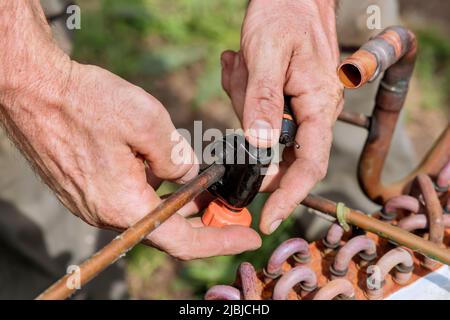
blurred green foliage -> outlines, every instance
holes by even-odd
[[[448,35],[444,35],[438,31],[432,28],[422,29],[416,31],[419,43],[419,54],[416,68],[417,68],[418,77],[423,93],[421,104],[424,108],[441,108],[450,104],[450,43]]]
[[[138,84],[151,90],[149,82],[139,80],[151,76],[158,76],[198,62],[202,63],[203,69],[197,80],[197,90],[194,105],[197,106],[222,93],[220,82],[220,53],[227,49],[238,49],[240,28],[245,10],[245,0],[217,0],[213,1],[195,0],[136,0],[130,1],[116,0],[86,1],[79,1],[82,8],[82,29],[76,33],[74,56],[86,63],[99,64],[128,79],[132,78]]]

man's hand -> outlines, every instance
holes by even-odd
[[[122,230],[130,226],[157,206],[161,200],[154,191],[163,180],[185,183],[198,174],[198,165],[194,164],[195,155],[189,145],[180,135],[174,140],[176,132],[169,115],[160,102],[144,91],[113,74],[98,67],[82,65],[72,61],[54,44],[38,1],[19,0],[3,2],[0,6],[0,32],[2,36],[0,43],[0,120],[13,140],[45,182],[53,189],[60,200],[69,210],[91,225],[109,229]],[[195,203],[189,204],[148,236],[147,241],[174,256],[183,259],[232,254],[258,248],[261,240],[256,232],[248,228],[234,226],[221,229],[204,227],[198,219],[188,220],[184,218],[197,212],[202,204],[201,198]],[[173,145],[184,142],[187,151],[185,164],[174,163],[171,157]]]
[[[221,59],[223,67],[222,78],[223,87],[230,97],[250,143],[263,147],[275,145],[279,137],[283,108],[284,95],[292,97],[291,104],[299,129],[296,136],[296,142],[300,148],[286,148],[278,174],[266,177],[262,190],[274,193],[269,198],[263,210],[260,225],[261,232],[271,234],[305,197],[312,187],[326,175],[332,139],[332,128],[343,106],[343,90],[336,73],[339,57],[335,25],[335,0],[251,0],[242,28],[241,51],[237,53],[230,51],[224,52]]]

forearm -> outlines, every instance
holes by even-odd
[[[54,91],[62,88],[61,83],[67,75],[67,65],[70,58],[60,50],[52,38],[51,31],[38,0],[17,0],[15,1],[1,1],[0,6],[0,32],[2,36],[0,40],[0,103],[4,113],[14,105],[13,100],[17,100],[17,95],[24,94],[36,97],[59,95]]]

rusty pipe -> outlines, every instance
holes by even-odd
[[[400,75],[402,80],[410,80],[404,77],[409,77],[415,61],[417,46],[417,42],[414,34],[406,28],[399,26],[393,26],[387,28],[362,46],[359,50],[344,60],[338,68],[338,74],[339,78],[345,87],[351,89],[356,89],[374,79],[383,72],[392,72],[393,66],[400,70],[393,70],[399,73],[396,78]],[[407,85],[407,82],[402,85]]]
[[[304,266],[297,266],[290,270],[279,279],[275,285],[273,292],[273,300],[287,300],[289,292],[298,284],[300,284],[301,289],[307,292],[311,292],[315,290],[317,286],[317,279],[316,275],[313,270],[308,267]]]
[[[450,160],[450,126],[448,126],[438,141],[418,168],[402,180],[388,186],[384,185],[381,180],[383,169],[400,112],[403,107],[407,92],[409,83],[415,63],[417,48],[416,36],[406,28],[396,26],[387,28],[374,38],[361,47],[358,51],[342,62],[338,69],[338,74],[341,81],[347,88],[357,88],[374,79],[384,71],[384,76],[379,87],[374,110],[371,119],[371,123],[368,137],[360,158],[358,169],[358,179],[364,193],[373,201],[382,205],[389,199],[399,195],[408,193],[408,189],[412,181],[418,173],[426,173],[434,175]]]
[[[367,295],[369,299],[374,300],[383,298],[383,289],[386,277],[394,267],[395,269],[395,273],[393,279],[397,284],[403,285],[407,283],[411,277],[414,266],[412,255],[408,251],[403,248],[398,247],[391,250],[381,257],[377,263],[372,267],[372,272],[367,279]]]
[[[434,188],[433,183],[429,176],[422,174],[417,177],[418,183],[424,199],[428,220],[429,225],[430,237],[430,241],[431,241],[437,244],[442,244],[444,236],[443,213],[438,196]]]
[[[258,287],[258,280],[256,271],[254,267],[251,263],[247,262],[243,262],[239,267],[238,273],[241,283],[244,300],[261,300],[261,293]]]
[[[338,223],[334,223],[330,228],[328,231],[326,236],[323,241],[324,246],[330,249],[335,249],[339,247],[340,243],[341,240],[344,234],[344,230]]]
[[[404,218],[399,221],[397,225],[400,228],[407,231],[412,232],[416,230],[419,230],[428,228],[428,220],[426,215],[422,214],[419,214],[415,215],[411,215]],[[450,215],[444,215],[443,218],[442,223],[443,221],[444,228],[450,228]]]
[[[445,204],[445,197],[444,200],[444,209],[446,213],[450,213],[450,161],[449,161],[446,166],[442,169],[438,176],[436,183],[436,188],[438,192],[446,194],[447,200]]]
[[[346,300],[351,300],[355,298],[355,290],[351,282],[346,279],[336,279],[329,282],[323,287],[318,290],[313,299],[314,300],[332,300],[336,298]]]
[[[356,226],[364,230],[378,235],[410,249],[423,255],[448,265],[450,265],[450,250],[440,247],[433,243],[397,227],[379,220],[371,217],[365,214],[360,211],[348,208],[345,215],[345,220],[348,224]],[[309,195],[303,200],[302,204],[308,207],[329,215],[336,217],[337,204],[330,200],[314,195]]]
[[[376,257],[376,245],[374,241],[369,237],[364,235],[360,235],[353,238],[348,241],[338,252],[335,257],[334,263],[330,267],[330,272],[334,278],[345,277],[348,271],[348,266],[350,262],[355,255],[359,254],[361,258],[365,261],[373,261]]]
[[[362,128],[369,130],[370,129],[371,121],[370,117],[360,113],[352,112],[343,110],[339,116],[338,115],[338,120],[342,122],[346,123]]]
[[[419,185],[425,204],[427,215],[429,227],[429,240],[434,243],[440,246],[443,246],[443,244],[445,229],[443,221],[443,211],[441,206],[440,201],[432,181],[428,175],[424,174],[417,175],[417,181]],[[433,260],[426,258],[425,257],[424,266],[429,268],[433,268],[436,264]]]
[[[308,242],[303,239],[299,238],[293,238],[285,241],[277,247],[277,248],[272,254],[268,262],[267,267],[263,270],[266,276],[273,279],[278,277],[281,275],[283,263],[290,257],[293,256],[296,261],[303,264],[308,263],[310,259],[310,255],[309,246]]]
[[[241,293],[239,290],[231,286],[225,285],[218,285],[211,287],[206,293],[204,297],[205,300],[242,300]]]
[[[80,281],[81,286],[87,283],[102,271],[115,262],[133,247],[139,243],[150,233],[163,223],[185,205],[223,176],[225,169],[223,165],[216,164],[211,166],[190,182],[189,184],[185,185],[162,202],[151,212],[118,236],[90,258],[81,264],[79,269]],[[76,289],[72,286],[67,285],[71,278],[72,274],[68,274],[60,279],[44,292],[36,298],[39,300],[47,300],[64,299],[72,295]]]
[[[396,219],[398,210],[405,210],[414,213],[418,213],[420,209],[420,203],[417,198],[407,195],[402,195],[394,197],[388,200],[385,205],[381,211],[381,218],[385,221],[391,221]]]

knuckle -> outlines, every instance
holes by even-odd
[[[321,163],[314,163],[310,165],[309,171],[310,171],[312,176],[314,177],[316,181],[320,181],[324,179],[326,177],[327,171],[327,164],[325,163],[319,162]]]
[[[153,125],[155,124],[159,124],[163,123],[169,119],[170,119],[169,113],[168,112],[160,102],[156,99],[149,95],[145,95],[147,96],[143,98],[148,102],[145,105],[145,107],[144,112],[149,124]]]
[[[265,80],[260,82],[253,88],[254,94],[250,96],[250,101],[247,101],[259,112],[269,115],[274,115],[277,111],[283,104],[283,97],[282,92],[275,89],[277,86],[274,82]]]
[[[255,88],[257,91],[257,98],[261,100],[264,100],[276,102],[282,101],[283,99],[281,92],[275,89],[277,86],[276,82],[271,80],[259,80]]]
[[[335,108],[339,108],[342,104],[342,102],[344,98],[344,91],[342,85],[338,84],[333,85],[335,86],[331,86],[330,90],[328,92],[328,99],[332,104],[332,105],[337,107]]]
[[[170,119],[169,114],[160,101],[155,98],[143,90],[143,89],[135,87],[135,91],[129,91],[128,95],[132,94],[132,101],[129,102],[141,116],[136,117],[136,113],[132,113],[133,115],[133,119],[147,128],[152,127],[163,124]]]
[[[295,209],[297,207],[302,203],[300,202],[304,199],[296,199],[296,201],[295,202],[289,201],[281,202],[277,203],[277,210],[283,214],[276,218],[281,218],[283,221],[287,219]]]

